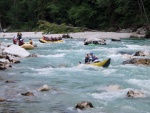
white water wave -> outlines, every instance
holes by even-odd
[[[105,101],[112,101],[118,98],[126,98],[126,96],[127,92],[131,89],[129,88],[121,90],[118,91],[110,92],[94,93],[90,94],[93,98],[98,99]]]
[[[60,53],[62,54],[58,54],[50,55],[52,54],[46,55],[39,55],[39,57],[53,57],[55,58],[58,57],[56,58],[60,57],[64,57],[65,55],[65,53]]]
[[[143,46],[139,45],[126,45],[128,49],[136,50],[140,51],[138,50],[148,50],[146,49],[150,48],[149,46],[145,46],[141,45]]]
[[[150,91],[150,79],[146,80],[133,79],[130,79],[126,81],[134,85],[136,85],[140,87]]]

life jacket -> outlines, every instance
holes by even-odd
[[[13,44],[16,44],[17,43],[17,39],[15,38],[13,38]]]
[[[90,58],[91,57],[87,56],[85,58],[85,63],[86,63],[90,62]]]
[[[92,55],[90,59],[92,60],[93,63],[96,59],[97,60],[99,59],[93,55],[93,57]]]
[[[24,44],[23,40],[21,41],[20,39],[18,45],[19,43],[19,47],[20,46]]]

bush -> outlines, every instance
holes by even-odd
[[[37,24],[38,24],[38,28],[37,26],[36,31],[41,31],[45,33],[61,33],[76,32],[83,31],[83,29],[81,28],[74,27],[70,26],[66,26],[66,24],[62,23],[64,24],[59,25],[52,23],[47,22],[49,21],[39,20]]]

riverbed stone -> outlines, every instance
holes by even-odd
[[[45,84],[46,85],[44,85],[38,90],[41,91],[48,91],[52,89],[49,87],[49,86]]]
[[[127,93],[127,97],[137,98],[140,97],[145,97],[145,95],[142,91],[136,90],[129,90]]]
[[[79,103],[74,107],[77,109],[83,110],[89,108],[94,108],[94,107],[91,102],[87,101],[83,101]]]
[[[0,102],[3,102],[7,100],[3,98],[0,98]]]
[[[17,83],[15,81],[11,80],[7,80],[4,82],[9,83]]]
[[[16,64],[21,63],[19,60],[13,60],[13,63]]]
[[[150,51],[138,51],[132,56],[150,56]]]
[[[123,64],[133,64],[137,65],[142,64],[143,65],[150,66],[150,59],[145,58],[147,59],[137,58],[134,58],[127,60],[122,63]]]
[[[112,38],[111,41],[121,41],[121,39],[119,38]]]
[[[21,95],[26,96],[33,96],[35,95],[31,92],[27,92],[25,93],[21,93]]]
[[[110,91],[111,92],[121,90],[121,86],[120,86],[116,84],[114,85],[109,85],[106,87],[105,88],[106,91]]]

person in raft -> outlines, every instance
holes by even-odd
[[[85,64],[89,64],[91,60],[90,59],[90,53],[87,53],[85,57]]]
[[[17,44],[17,37],[14,36],[13,40],[13,44]]]
[[[23,39],[20,39],[19,42],[19,46],[23,45],[24,43]]]
[[[95,62],[93,63],[99,62],[98,57],[93,54],[93,52],[91,52],[90,55],[90,61]]]
[[[30,38],[29,40],[29,44],[33,45],[33,42]]]
[[[22,36],[21,32],[18,32],[17,35],[17,39],[19,42],[21,38],[22,40]]]

